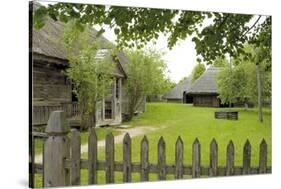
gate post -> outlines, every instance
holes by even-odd
[[[65,186],[69,185],[69,171],[65,167],[65,159],[70,158],[70,140],[67,135],[70,131],[69,125],[66,119],[64,111],[53,111],[50,115],[47,126],[45,132],[49,135],[44,145],[44,168],[43,172],[44,176],[44,187],[50,187]]]

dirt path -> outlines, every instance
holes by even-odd
[[[130,133],[129,134],[131,138],[141,135],[143,135],[148,132],[153,131],[160,129],[164,128],[163,127],[155,128],[156,127],[143,126],[142,127],[138,127],[126,129],[116,129],[116,130],[121,132],[120,134],[114,137],[114,142],[115,144],[119,144],[122,143],[124,137],[126,133]],[[81,145],[81,154],[87,152],[88,152],[88,144],[85,144]],[[39,154],[35,156],[35,162],[38,163],[42,163],[42,154]],[[98,148],[106,146],[105,145],[105,140],[99,140],[97,146],[98,144]]]

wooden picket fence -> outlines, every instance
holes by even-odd
[[[130,134],[125,135],[123,141],[123,161],[116,161],[114,155],[114,137],[111,132],[106,136],[105,143],[105,160],[98,160],[97,156],[98,152],[98,141],[95,129],[91,129],[89,133],[88,144],[88,159],[81,159],[80,147],[81,149],[80,132],[74,128],[70,131],[62,111],[56,111],[51,114],[46,131],[47,134],[41,134],[41,139],[45,138],[44,152],[43,159],[43,164],[34,164],[33,169],[34,173],[43,173],[43,187],[63,186],[80,185],[81,178],[80,169],[88,169],[88,184],[97,184],[97,171],[101,170],[105,171],[105,183],[115,183],[114,172],[123,172],[123,183],[132,182],[132,173],[140,173],[140,181],[149,181],[149,174],[153,173],[158,175],[158,180],[165,180],[168,174],[173,174],[175,179],[182,179],[184,175],[190,175],[194,178],[198,178],[202,176],[211,176],[209,177],[221,176],[259,174],[271,173],[271,166],[267,166],[267,144],[264,139],[260,144],[259,167],[251,167],[251,143],[247,140],[244,146],[243,153],[243,166],[235,166],[234,162],[235,154],[234,144],[231,140],[227,146],[226,161],[226,166],[218,166],[218,145],[215,139],[212,140],[210,146],[210,162],[209,166],[201,166],[201,148],[199,140],[196,138],[192,145],[192,164],[188,165],[184,163],[184,144],[180,136],[175,143],[175,163],[171,165],[166,163],[166,144],[163,137],[160,137],[158,144],[158,161],[154,164],[149,162],[149,141],[145,135],[140,144],[140,162],[132,162],[132,146]],[[67,136],[71,131],[71,139]]]

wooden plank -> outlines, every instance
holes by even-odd
[[[144,136],[141,142],[141,149],[140,153],[141,163],[141,168],[140,173],[141,181],[148,181],[149,179],[149,143],[146,136]]]
[[[218,170],[217,171],[218,163],[218,145],[215,139],[213,139],[210,145],[210,171],[209,176],[217,176]]]
[[[235,153],[233,141],[231,140],[227,146],[226,164],[226,174],[227,176],[234,175],[234,153]]]
[[[165,142],[163,137],[161,136],[158,143],[158,180],[165,180],[166,178],[166,147]]]
[[[261,143],[260,144],[260,152],[259,156],[260,154],[259,161],[259,173],[261,174],[266,173],[267,163],[267,145],[265,140],[263,139]]]
[[[248,139],[247,140],[244,146],[243,153],[243,173],[241,174],[250,174],[251,153],[251,145]]]
[[[36,138],[47,138],[48,137],[47,133],[39,132],[37,132],[33,131],[32,134],[33,137]]]
[[[69,159],[70,155],[70,143],[69,139],[67,135],[69,131],[69,126],[67,122],[63,111],[55,111],[51,113],[49,121],[45,131],[48,133],[48,138],[45,142],[44,147],[44,187],[50,187],[67,186],[70,184],[69,173],[68,169],[65,169],[65,159]]]
[[[106,164],[105,170],[106,174],[106,183],[114,183],[114,136],[110,132],[106,137],[106,144],[105,148]]]
[[[71,140],[71,157],[72,161],[71,176],[71,185],[80,185],[80,168],[81,150],[81,143],[80,132],[76,129],[75,129],[71,130],[72,137]]]
[[[123,182],[131,182],[131,139],[128,133],[126,133],[123,140]]]
[[[98,154],[97,145],[97,136],[94,128],[92,128],[89,133],[88,140],[88,167],[87,165],[88,171],[88,184],[96,184],[97,182],[97,152]]]
[[[34,188],[35,184],[34,186],[35,174],[35,142],[34,137],[30,132],[29,137],[29,186],[30,188]]]
[[[179,136],[176,142],[175,151],[175,179],[182,179],[183,177],[183,164],[184,156],[183,158],[184,150],[184,145],[182,140],[180,136]]]
[[[200,168],[201,158],[200,143],[198,139],[199,138],[196,138],[193,144],[192,149],[192,178],[199,178],[200,176]]]

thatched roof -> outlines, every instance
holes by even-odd
[[[213,67],[209,67],[194,83],[191,88],[187,91],[187,94],[218,94],[217,84],[216,79],[216,77],[220,71],[220,68]]]
[[[58,21],[55,21],[50,18],[48,18],[45,23],[44,27],[38,30],[38,29],[33,28],[32,35],[32,49],[33,55],[36,54],[43,55],[41,56],[47,57],[54,58],[58,60],[62,60],[62,62],[67,61],[66,53],[62,44],[60,41],[65,27],[66,27],[66,24]],[[118,52],[117,55],[118,62],[121,64],[117,66],[123,71],[125,75],[124,65],[129,61],[123,52]],[[107,48],[110,46],[114,46],[111,42],[101,35],[98,39],[102,47],[100,48]],[[90,42],[94,42],[97,31],[93,28],[91,28],[90,30],[89,37],[90,35],[89,40]],[[40,5],[41,4],[35,3],[33,3],[33,10],[36,10]],[[60,63],[57,60],[56,63]]]
[[[184,91],[188,91],[191,86],[192,82],[191,76],[189,76],[189,77],[178,84],[172,89],[168,92],[165,94],[163,96],[164,99],[183,99],[183,95]]]

